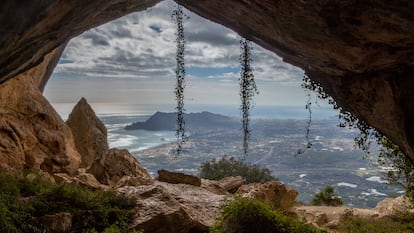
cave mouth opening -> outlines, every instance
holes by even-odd
[[[197,134],[201,139],[180,158],[175,161],[166,160],[170,151],[168,144],[175,140],[174,132],[167,130],[156,132],[144,131],[125,131],[124,126],[133,122],[145,120],[156,111],[173,112],[175,106],[173,89],[175,84],[174,69],[175,56],[174,25],[170,19],[173,1],[164,1],[150,10],[129,15],[88,31],[71,41],[67,47],[46,88],[45,95],[65,119],[74,104],[82,97],[86,98],[106,125],[108,129],[110,146],[129,149],[153,173],[160,168],[164,168],[196,174],[199,164],[224,155],[235,156],[241,155],[241,128],[208,132],[208,135]],[[384,192],[391,193],[399,191],[391,188],[384,190],[379,188],[378,184],[368,178],[377,176],[364,172],[372,166],[370,161],[363,160],[361,152],[353,148],[353,132],[343,131],[337,127],[337,114],[325,102],[313,110],[314,123],[311,128],[312,149],[303,156],[294,157],[299,145],[306,144],[305,135],[305,126],[308,115],[306,109],[307,97],[300,85],[303,75],[302,70],[284,62],[273,53],[254,44],[253,51],[253,65],[260,94],[254,100],[256,104],[251,114],[256,121],[253,125],[252,147],[256,151],[247,158],[249,162],[268,166],[278,178],[297,189],[301,194],[299,199],[308,202],[310,196],[324,185],[335,184],[340,191],[349,192],[348,188],[358,182],[357,196],[347,201],[356,205],[372,207],[372,200],[378,200]],[[237,34],[222,26],[210,22],[188,11],[190,18],[186,23],[186,36],[187,48],[186,61],[187,69],[186,108],[187,112],[197,112],[206,111],[232,116],[239,116],[238,76],[239,38]],[[332,177],[320,177],[321,167]],[[345,169],[338,173],[338,166]],[[380,190],[380,196],[372,190]],[[356,172],[360,175],[350,174]]]

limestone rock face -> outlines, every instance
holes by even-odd
[[[103,156],[107,152],[109,148],[107,140],[107,130],[105,126],[102,122],[96,115],[91,106],[87,103],[86,99],[82,98],[76,105],[73,109],[68,118],[66,122],[70,128],[74,137],[76,148],[81,156],[81,162],[80,166],[83,168],[87,168],[91,166],[95,159]]]
[[[174,184],[188,184],[200,187],[201,185],[201,179],[198,177],[182,173],[177,172],[173,172],[164,170],[159,170],[157,179],[160,181],[161,181]]]
[[[236,193],[243,197],[248,198],[258,199],[268,203],[272,205],[276,208],[287,209],[293,207],[296,198],[299,193],[295,190],[286,186],[279,182],[267,182],[262,184],[254,183],[241,186]]]
[[[12,173],[20,173],[25,169],[40,169],[49,173],[62,172],[72,174],[76,172],[79,166],[80,158],[79,153],[76,151],[71,131],[44,97],[39,90],[38,84],[33,78],[33,74],[37,72],[34,68],[17,77],[0,85],[0,170]]]
[[[220,214],[220,206],[224,204],[229,198],[225,195],[217,195],[205,189],[191,185],[185,184],[174,184],[156,181],[153,185],[143,186],[128,186],[120,188],[116,191],[124,195],[137,198],[137,203],[136,212],[132,223],[130,227],[137,230],[144,230],[144,232],[166,233],[175,232],[181,233],[194,232],[206,232],[214,224],[215,220]]]
[[[106,152],[103,156],[96,159],[92,165],[87,171],[95,176],[97,180],[103,184],[112,186],[113,187],[117,186],[118,182],[122,182],[122,184],[132,184],[127,182],[126,182],[124,177],[130,177],[134,178],[134,185],[145,185],[152,184],[153,180],[146,170],[140,165],[139,161],[134,158],[127,150],[123,150],[114,148]]]

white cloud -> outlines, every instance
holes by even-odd
[[[175,26],[171,17],[171,13],[175,3],[169,0],[160,3],[151,9],[146,11],[131,14],[86,32],[71,41],[64,53],[61,64],[58,65],[55,71],[57,75],[73,74],[84,75],[92,77],[134,78],[156,78],[174,75],[175,61]],[[186,10],[189,19],[185,20],[186,52],[186,67],[210,67],[214,68],[237,67],[239,62],[239,36],[231,30],[200,17]],[[256,79],[279,81],[296,80],[301,76],[301,70],[285,63],[276,55],[254,44],[253,55],[253,64]],[[222,73],[215,78],[230,78],[237,79],[238,75]],[[199,75],[195,73],[190,75]]]
[[[157,104],[168,103],[174,104],[175,99],[173,93],[175,81],[175,56],[176,50],[175,39],[176,27],[171,17],[171,13],[175,3],[170,0],[165,0],[149,10],[131,14],[90,30],[71,40],[66,49],[49,85],[54,89],[46,89],[46,94],[52,102],[76,102],[82,95],[92,102],[107,102]],[[184,22],[186,41],[186,58],[187,78],[186,99],[193,103],[234,104],[238,107],[239,101],[238,87],[239,69],[240,37],[234,32],[222,26],[200,17],[190,12],[185,12],[190,18]],[[254,98],[258,105],[263,104],[302,104],[306,102],[305,95],[300,86],[303,71],[282,61],[277,55],[253,44],[253,59],[252,63],[260,94]],[[81,84],[77,83],[82,79],[88,80]],[[97,78],[102,85],[95,84]],[[66,77],[63,79],[58,79],[54,77]],[[60,83],[54,80],[65,80]],[[104,89],[106,94],[102,95]]]

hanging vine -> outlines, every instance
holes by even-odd
[[[251,55],[252,46],[250,41],[246,39],[240,39],[241,50],[240,61],[241,66],[240,79],[240,88],[241,106],[242,118],[243,140],[243,158],[245,159],[248,154],[248,142],[250,138],[251,134],[250,125],[249,127],[250,121],[249,117],[250,115],[250,110],[253,105],[252,99],[255,94],[258,94],[257,87],[254,78],[253,69],[252,71],[251,64],[252,60]]]
[[[298,149],[296,153],[295,152],[295,156],[300,155],[305,153],[308,148],[309,150],[312,146],[312,144],[310,141],[310,127],[312,120],[312,112],[311,105],[312,107],[311,92],[310,94],[311,90],[307,87],[311,85],[311,84],[310,80],[306,74],[303,77],[303,82],[301,86],[305,89],[307,98],[307,101],[305,107],[308,112],[308,119],[305,126],[306,133],[305,134],[306,146],[303,150],[302,148]]]
[[[306,133],[305,137],[306,141],[307,144],[306,149],[310,149],[312,147],[312,143],[310,141],[310,127],[312,120],[312,110],[311,108],[312,104],[310,91],[308,88],[306,93],[307,99],[307,101],[305,107],[308,111],[308,119],[306,123],[305,130],[306,128]],[[307,77],[306,74],[303,79],[304,79],[304,83]]]
[[[176,68],[175,72],[176,76],[176,83],[175,92],[177,104],[176,108],[177,112],[177,116],[176,123],[177,125],[176,130],[177,144],[176,155],[178,156],[182,153],[182,149],[183,145],[187,139],[185,128],[184,111],[185,113],[184,102],[185,78],[185,59],[184,61],[185,43],[183,20],[184,15],[183,12],[183,8],[179,5],[178,4],[171,15],[175,22],[177,30],[176,35]]]

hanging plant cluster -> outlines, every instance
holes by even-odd
[[[306,147],[303,149],[298,149],[297,154],[296,152],[295,156],[298,155],[303,154],[307,151],[305,150],[311,149],[312,145],[311,141],[310,140],[310,128],[312,121],[312,111],[311,107],[312,105],[311,94],[311,90],[306,87],[311,85],[311,81],[309,77],[305,74],[304,73],[302,87],[305,91],[306,92],[307,100],[305,107],[308,112],[308,119],[305,126],[306,134],[305,132]]]
[[[256,83],[255,83],[253,71],[251,66],[252,58],[251,54],[252,46],[251,42],[246,39],[241,39],[240,42],[241,49],[240,62],[241,67],[240,78],[240,88],[241,106],[240,106],[242,114],[243,143],[243,155],[244,160],[248,154],[248,142],[250,138],[251,134],[250,125],[250,120],[249,118],[250,114],[250,110],[253,106],[253,102],[252,99],[255,94],[258,94]]]
[[[183,13],[183,8],[179,5],[177,5],[172,14],[172,18],[174,19],[177,29],[176,38],[176,50],[177,48],[176,57],[176,68],[175,72],[176,76],[176,83],[175,92],[177,104],[176,108],[177,112],[177,119],[176,121],[177,125],[176,129],[177,145],[176,155],[178,156],[181,154],[183,145],[187,139],[185,128],[184,111],[185,113],[184,102],[185,78],[185,59],[184,61],[185,43],[183,21],[184,14]]]

